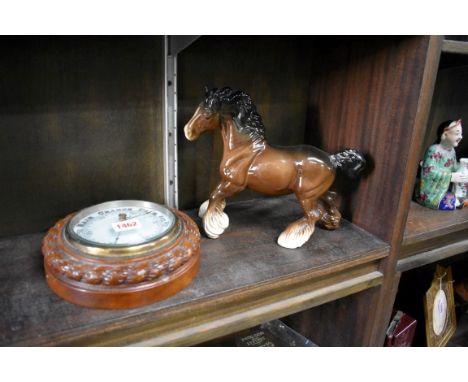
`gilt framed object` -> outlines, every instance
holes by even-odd
[[[424,302],[426,329],[426,336],[427,346],[436,347],[445,346],[453,335],[456,329],[456,322],[453,287],[451,267],[445,268],[441,266],[437,265],[433,280],[430,288],[426,293]]]

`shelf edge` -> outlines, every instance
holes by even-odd
[[[240,311],[233,315],[198,325],[151,339],[134,343],[130,346],[186,346],[195,344],[251,327],[252,323],[256,325],[271,319],[295,313],[299,311],[311,308],[318,305],[362,291],[380,284],[383,277],[382,273],[378,271],[373,272],[318,289],[299,294],[267,305],[263,305],[249,310]],[[202,335],[195,335],[193,333],[202,333]]]
[[[260,287],[241,296],[220,296],[215,299],[189,306],[175,312],[168,311],[143,320],[138,324],[117,328],[112,325],[81,338],[77,338],[71,332],[68,338],[52,339],[38,343],[24,345],[43,346],[189,346],[205,342],[223,335],[230,334],[267,321],[285,316],[323,304],[380,285],[384,276],[378,269],[378,261],[364,266],[345,270],[332,279],[326,276],[314,281],[307,279],[289,281],[287,290],[281,285],[274,289],[264,290]],[[20,342],[14,346],[23,346]]]
[[[398,260],[397,265],[397,272],[403,272],[419,267],[441,260],[457,255],[464,252],[468,250],[468,239],[461,241],[444,246],[431,250],[423,252]]]
[[[468,54],[468,42],[462,41],[448,40],[444,40],[442,46],[442,52],[446,53],[463,54]]]

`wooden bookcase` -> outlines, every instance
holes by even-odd
[[[274,240],[288,222],[301,214],[298,204],[290,197],[267,199],[247,191],[227,205],[232,227],[218,240],[202,239],[201,270],[194,282],[179,294],[167,300],[138,309],[115,311],[86,309],[62,301],[49,290],[44,279],[40,246],[46,229],[65,214],[101,201],[130,198],[164,202],[163,130],[165,108],[164,37],[3,38],[8,55],[0,60],[0,67],[11,75],[2,85],[3,112],[0,116],[2,164],[8,188],[0,191],[7,207],[0,228],[0,276],[2,292],[0,299],[0,345],[193,345],[219,338],[278,317],[321,346],[382,346],[402,272],[466,251],[467,216],[463,209],[432,226],[425,224],[425,213],[411,202],[418,164],[424,146],[440,116],[447,111],[462,118],[467,95],[463,95],[457,109],[450,109],[441,101],[462,92],[457,83],[462,76],[467,42],[446,42],[442,36],[392,37],[347,37],[201,36],[177,55],[177,164],[179,208],[188,211],[199,224],[195,209],[206,198],[216,181],[221,145],[217,135],[206,135],[194,143],[185,141],[181,129],[201,99],[203,86],[243,88],[250,93],[265,123],[267,141],[276,144],[313,144],[331,153],[347,148],[358,148],[365,153],[370,167],[358,182],[338,177],[334,187],[342,196],[343,227],[331,232],[319,229],[303,248],[290,251],[277,246]],[[446,70],[457,72],[443,80]]]
[[[402,280],[398,294],[396,304],[401,304],[408,312],[422,322],[418,328],[415,343],[422,346],[425,342],[424,333],[424,315],[422,310],[424,294],[429,287],[433,276],[436,264],[440,263],[445,266],[453,265],[454,281],[458,282],[468,276],[467,252],[468,248],[468,210],[464,209],[443,214],[423,207],[412,201],[409,210],[403,240],[396,267],[397,275],[401,276]],[[424,134],[420,158],[425,149],[435,141],[437,128],[440,123],[451,118],[461,118],[464,122],[468,116],[468,41],[466,36],[448,36],[442,42],[439,65],[427,128]],[[466,334],[467,325],[466,320],[463,316],[454,338],[454,344],[459,343],[467,345]],[[468,156],[468,143],[465,139],[456,150],[458,158]]]

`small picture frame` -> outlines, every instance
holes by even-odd
[[[456,330],[456,321],[453,286],[451,267],[445,268],[439,265],[437,265],[433,280],[430,288],[426,293],[424,302],[427,346],[432,347],[441,347],[446,345]]]

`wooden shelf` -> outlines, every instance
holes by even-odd
[[[452,211],[439,211],[430,209],[422,206],[414,202],[411,202],[400,257],[397,264],[397,271],[404,271],[431,263],[449,257],[462,253],[468,250],[468,209],[464,209]]]
[[[467,249],[467,216],[429,227],[428,223],[413,231],[409,222],[401,256],[400,250],[405,218],[424,141],[442,120],[463,115],[467,97],[462,88],[468,66],[467,42],[456,42],[464,36],[397,36],[204,36],[191,43],[194,36],[164,37],[75,38],[47,37],[8,38],[1,63],[8,75],[3,87],[4,109],[0,119],[6,138],[2,147],[3,167],[9,185],[2,194],[7,208],[0,234],[7,237],[0,242],[0,345],[197,345],[256,325],[267,320],[288,316],[302,330],[314,329],[310,338],[320,345],[353,346],[382,345],[402,269],[409,269]],[[342,196],[343,214],[355,225],[345,221],[338,231],[317,230],[311,241],[299,250],[286,250],[276,245],[277,236],[291,222],[302,215],[299,205],[291,198],[259,200],[256,194],[242,193],[227,209],[232,227],[218,240],[202,239],[201,269],[193,283],[172,298],[138,309],[118,311],[92,310],[70,304],[56,297],[45,282],[40,248],[45,229],[66,213],[107,200],[126,199],[164,201],[171,181],[164,176],[177,166],[179,207],[189,209],[199,205],[215,186],[219,177],[218,164],[222,157],[221,140],[208,134],[194,143],[181,136],[168,137],[164,120],[174,118],[164,92],[177,96],[177,120],[169,127],[184,126],[201,100],[203,87],[230,86],[250,93],[266,126],[266,135],[270,144],[293,145],[312,144],[331,154],[352,147],[363,152],[369,165],[358,181],[346,179],[338,173],[333,189]],[[164,142],[178,138],[177,156],[164,156]],[[25,214],[16,214],[19,205]],[[177,82],[165,80],[173,75]]]
[[[118,311],[95,310],[79,307],[59,299],[48,287],[45,281],[40,248],[43,233],[11,237],[0,241],[0,346],[110,345],[192,345],[256,325],[262,322],[287,315],[379,285],[382,281],[382,275],[379,271],[379,260],[388,255],[389,248],[387,244],[347,221],[337,231],[328,231],[318,228],[313,237],[304,247],[296,250],[283,249],[276,244],[276,237],[288,223],[302,215],[297,201],[289,197],[240,202],[228,206],[225,211],[230,215],[231,226],[221,239],[216,240],[202,239],[201,269],[194,282],[184,290],[170,299],[138,309]],[[195,218],[195,211],[188,212]]]
[[[444,39],[442,46],[442,52],[446,53],[463,54],[468,54],[468,43],[467,41],[445,40]]]
[[[439,76],[441,71],[452,68],[460,67],[464,67],[468,65],[468,41],[443,40],[442,47],[442,53],[440,58],[439,71]],[[457,86],[456,84],[455,88],[450,88],[449,94],[453,94],[451,92],[455,90],[456,92],[454,96],[457,101],[458,99],[456,96],[460,90],[456,91]],[[437,108],[439,105],[436,105]]]

